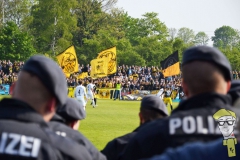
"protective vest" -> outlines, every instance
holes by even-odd
[[[116,84],[116,90],[120,90],[121,88],[121,84]]]

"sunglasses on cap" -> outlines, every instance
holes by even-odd
[[[228,121],[218,121],[219,126],[223,126],[226,122],[228,125],[233,125],[235,121],[236,120],[230,120]]]

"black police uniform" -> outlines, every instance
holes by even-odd
[[[205,143],[201,142],[191,143],[185,145],[177,148],[172,149],[168,149],[165,153],[158,156],[153,157],[149,159],[143,159],[146,160],[238,160],[240,159],[240,155],[238,151],[240,150],[240,145],[238,142],[235,146],[236,156],[232,157],[229,157],[228,152],[226,146],[223,145],[223,138],[221,138],[219,139],[211,142]]]
[[[77,131],[71,128],[64,124],[66,120],[79,120],[84,119],[86,115],[84,109],[83,111],[83,107],[77,100],[69,98],[68,99],[65,105],[58,110],[54,117],[53,117],[49,123],[49,125],[53,131],[54,130],[58,135],[69,137],[67,138],[70,138],[81,145],[83,145],[91,156],[92,159],[95,160],[106,160],[106,157],[94,147],[94,146],[84,135]]]
[[[42,116],[27,103],[28,100],[24,101],[20,101],[21,97],[19,100],[15,99],[3,99],[0,103],[1,110],[0,111],[0,132],[1,136],[0,147],[0,159],[8,160],[12,160],[35,159],[40,160],[44,159],[49,159],[53,160],[57,159],[70,160],[77,160],[81,159],[84,160],[88,159],[91,160],[91,157],[87,151],[84,146],[78,144],[71,139],[62,137],[53,132],[44,120]],[[62,71],[56,63],[50,59],[46,57],[39,55],[35,55],[30,58],[25,64],[22,69],[23,72],[26,72],[37,77],[48,91],[49,91],[56,100],[57,104],[61,106],[65,104],[67,99],[67,88],[66,79]],[[12,98],[15,98],[14,93]],[[14,91],[17,92],[18,90]]]
[[[143,127],[144,125],[144,124],[142,125],[137,128],[132,132],[122,136],[114,139],[107,144],[105,148],[101,151],[107,158],[109,160],[116,160],[118,159],[118,155],[122,152],[127,145],[130,140],[135,136],[139,129]]]
[[[72,129],[64,124],[60,123],[56,121],[50,121],[49,124],[52,130],[53,130],[58,134],[62,136],[65,136],[70,138],[76,142],[84,146],[90,155],[93,160],[106,160],[106,157],[97,150],[93,145],[84,135],[79,132]]]
[[[130,140],[137,134],[137,132],[151,121],[149,121],[151,120],[147,121],[142,124],[132,132],[122,136],[114,139],[107,144],[105,148],[101,151],[106,156],[108,160],[118,160],[118,156],[120,155],[127,145]],[[159,97],[151,95],[152,96],[146,96],[142,99],[141,104],[141,109],[139,110],[148,110],[153,111],[157,113],[159,113],[163,116],[168,116],[168,112],[164,103]]]
[[[176,147],[182,145],[187,142],[200,141],[210,141],[222,137],[218,127],[212,116],[216,112],[221,108],[225,108],[231,111],[231,107],[227,104],[231,104],[231,98],[227,96],[211,93],[207,93],[209,94],[204,94],[193,97],[187,100],[183,100],[179,105],[177,109],[173,110],[172,114],[169,118],[156,120],[156,121],[149,124],[140,130],[136,136],[129,143],[120,159],[129,160],[133,160],[143,158],[151,157],[155,155],[163,153],[166,148],[171,147]]]
[[[48,125],[39,114],[28,105],[24,102],[14,99],[3,99],[0,103],[1,110],[0,111],[0,132],[1,136],[0,145],[0,160],[19,160],[32,159],[41,160],[45,159],[54,160],[60,159],[58,160],[80,159],[84,160],[88,159],[91,160],[90,156],[84,147],[77,144],[73,141],[69,139],[56,135],[53,131],[50,130]]]

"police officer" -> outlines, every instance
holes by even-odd
[[[227,144],[224,144],[222,140],[226,138],[221,138],[219,139],[208,143],[198,142],[192,143],[173,149],[174,148],[169,149],[161,155],[156,156],[152,158],[149,158],[149,160],[200,160],[210,160],[214,159],[229,160],[229,159],[234,160],[239,160],[240,158],[239,149],[240,151],[240,140],[238,139],[236,144],[230,150],[230,152],[234,153],[235,155],[231,157],[230,158],[229,153],[227,148]],[[240,118],[240,106],[237,106],[232,109],[233,112],[237,114],[238,118]],[[240,131],[240,121],[238,121],[238,124],[236,128]],[[234,81],[232,82],[235,84],[238,82]],[[236,85],[231,85],[234,86]]]
[[[84,146],[87,150],[91,156],[92,160],[106,160],[106,157],[96,149],[90,141],[83,135],[79,132],[77,131],[81,122],[79,121],[85,119],[86,115],[86,113],[81,103],[80,103],[75,99],[68,98],[66,103],[64,106],[57,110],[57,114],[55,114],[55,115],[49,123],[49,124],[54,131],[59,135],[68,137],[72,139],[76,142]]]
[[[75,130],[78,130],[80,125],[80,121],[86,118],[86,113],[84,109],[82,104],[75,99],[71,98],[67,98],[67,101],[65,105],[57,110],[56,114],[53,117],[50,122],[50,127],[51,125],[51,124],[55,124],[55,122],[59,122],[63,123],[71,128]]]
[[[220,109],[223,108],[230,110],[231,98],[226,95],[231,85],[231,67],[229,62],[225,56],[218,49],[206,46],[197,46],[187,49],[184,53],[182,63],[183,89],[187,99],[181,101],[178,106],[167,119],[163,119],[157,120],[141,129],[138,133],[129,143],[121,157],[121,159],[125,160],[129,159],[133,160],[143,158],[151,157],[155,155],[160,154],[169,147],[176,147],[182,145],[187,142],[198,141],[210,141],[222,137],[216,122],[213,118],[212,115]]]
[[[40,160],[45,159],[49,159],[53,160],[58,159],[80,159],[84,160],[87,159],[91,160],[91,157],[83,145],[79,145],[70,139],[59,136],[53,131],[51,130],[46,122],[50,121],[50,120],[55,113],[57,106],[63,105],[66,101],[67,85],[62,71],[55,62],[43,56],[36,55],[30,58],[23,67],[18,77],[18,80],[15,85],[13,90],[12,99],[3,99],[0,103],[1,108],[0,113],[0,159],[8,160],[9,159],[14,160],[35,159]]]
[[[140,122],[140,126],[137,128],[132,132],[122,136],[114,139],[107,144],[105,148],[101,151],[106,156],[108,160],[116,160],[118,159],[118,155],[122,152],[130,140],[138,131],[141,128],[146,124],[149,122],[159,118],[163,118],[168,116],[168,112],[165,105],[162,100],[159,97],[151,95],[152,96],[146,96],[142,99],[141,104],[139,116]]]

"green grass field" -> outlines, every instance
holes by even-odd
[[[99,100],[98,98],[97,102],[98,106],[96,108],[92,108],[88,102],[86,109],[87,114],[86,119],[82,120],[79,130],[95,145],[97,149],[102,150],[109,141],[115,138],[125,134],[131,132],[139,126],[139,119],[138,115],[140,107],[140,101],[123,101],[115,100],[117,101],[109,100]],[[0,100],[5,97],[11,97],[9,96],[4,96],[0,95]],[[177,103],[173,103],[174,109],[177,105]],[[168,105],[168,110],[170,113],[170,108]]]
[[[8,95],[0,95],[0,100],[4,98],[10,98],[10,96]]]
[[[138,116],[140,105],[140,101],[124,101],[102,100],[98,100],[97,102],[98,106],[96,108],[92,108],[88,102],[86,109],[87,115],[86,119],[81,121],[80,129],[79,130],[100,150],[102,150],[109,141],[115,138],[125,134],[133,131],[139,124],[139,120]],[[174,103],[174,109],[177,105],[177,103]],[[168,110],[170,111],[170,106],[168,106]]]

